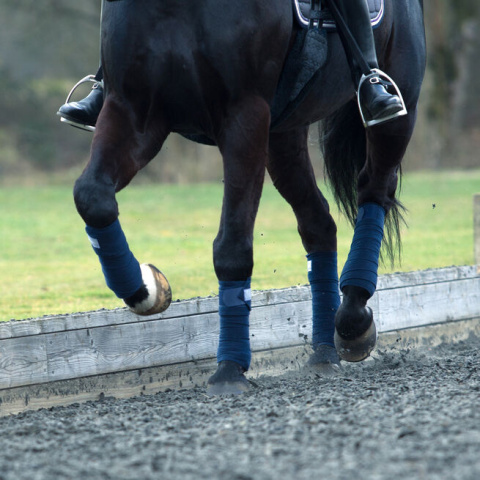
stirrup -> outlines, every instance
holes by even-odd
[[[97,80],[95,75],[87,75],[76,83],[72,88],[66,98],[65,104],[69,103],[73,94],[78,87],[83,84],[88,82],[97,83],[103,83],[103,80]],[[69,120],[62,116],[60,116],[60,121],[81,129],[86,130],[91,132],[95,132],[95,126],[79,124],[78,122],[74,122]]]
[[[357,90],[357,102],[364,127],[366,128],[383,123],[407,114],[406,106],[402,95],[399,88],[390,76],[389,76],[384,72],[374,67],[368,75],[362,74]],[[402,105],[402,110],[383,118],[379,119],[365,120],[365,115],[361,105],[361,88],[364,82],[369,80],[374,77],[380,77],[380,82],[394,89],[396,94],[399,98]]]

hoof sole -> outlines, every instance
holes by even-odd
[[[142,278],[148,292],[148,297],[141,302],[129,307],[132,312],[139,315],[146,316],[160,313],[164,311],[170,306],[172,298],[172,294],[170,285],[163,273],[154,266],[150,264],[142,264],[141,266]]]
[[[360,362],[368,357],[375,346],[377,339],[377,333],[375,324],[372,320],[370,327],[360,336],[352,340],[347,340],[342,337],[335,330],[334,339],[336,349],[341,359],[350,362]]]

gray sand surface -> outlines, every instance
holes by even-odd
[[[340,374],[331,378],[320,378],[311,373],[303,372],[259,380],[255,389],[240,397],[212,398],[206,396],[203,389],[172,391],[126,400],[105,399],[97,402],[25,413],[0,419],[0,480],[75,479],[95,480],[204,479],[296,479],[447,479],[480,480],[480,339],[472,338],[465,342],[428,349],[376,351],[374,359],[358,364],[346,364]]]

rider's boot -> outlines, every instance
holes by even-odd
[[[368,6],[366,0],[330,0],[336,3],[352,35],[356,41],[365,59],[371,70],[370,74],[365,74],[352,56],[348,54],[348,48],[346,48],[349,60],[354,82],[358,95],[359,106],[365,126],[371,126],[392,120],[407,113],[403,102],[399,95],[390,93],[386,87],[394,82],[384,73],[379,70],[373,34]]]
[[[96,75],[91,80],[95,82],[89,95],[85,98],[77,102],[67,102],[75,88],[82,83],[82,81],[77,84],[70,93],[66,103],[60,107],[57,113],[63,121],[76,127],[89,131],[94,131],[98,117],[103,105],[103,77],[101,67]],[[87,81],[90,79],[86,77]]]

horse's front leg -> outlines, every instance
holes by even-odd
[[[90,160],[84,171],[74,185],[74,198],[78,212],[86,224],[86,232],[92,246],[100,261],[107,285],[135,313],[142,315],[149,315],[163,311],[169,306],[171,299],[171,292],[169,284],[161,272],[152,265],[144,264],[140,265],[130,249],[118,218],[119,214],[115,193],[129,183],[138,170],[150,160],[154,151],[159,149],[147,144],[145,134],[140,141],[128,119],[129,112],[124,108],[107,100],[98,121],[95,135],[93,140]],[[158,144],[158,137],[154,143]]]
[[[340,278],[340,287],[344,297],[335,319],[335,344],[341,359],[352,362],[361,361],[368,356],[376,344],[377,334],[371,308],[367,307],[367,302],[373,295],[376,289],[380,251],[383,238],[386,215],[390,216],[390,237],[399,237],[398,224],[400,215],[395,195],[397,187],[399,167],[410,139],[415,121],[415,111],[407,116],[382,126],[377,126],[367,130],[367,161],[359,174],[358,183],[358,211],[351,248]]]
[[[245,100],[231,112],[223,128],[218,144],[223,157],[224,169],[224,197],[219,231],[213,245],[214,267],[219,283],[219,300],[220,332],[217,356],[218,367],[216,373],[209,379],[207,393],[211,395],[238,394],[249,389],[249,384],[244,375],[249,368],[251,357],[249,337],[249,314],[251,306],[250,284],[253,267],[253,231],[264,179],[267,154],[270,113],[268,105],[262,98],[252,97]]]
[[[267,167],[273,183],[279,192],[292,207],[298,222],[298,230],[307,254],[308,274],[312,297],[312,346],[314,351],[307,364],[317,372],[326,375],[338,372],[340,361],[334,346],[334,318],[340,303],[337,264],[337,250],[336,225],[329,211],[329,204],[318,188],[308,150],[308,127],[303,127],[296,130],[270,134],[270,153]]]

